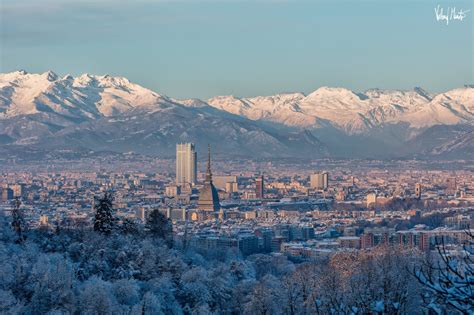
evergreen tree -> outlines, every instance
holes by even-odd
[[[24,230],[25,226],[24,217],[22,212],[20,208],[21,204],[21,202],[18,197],[14,200],[13,204],[12,213],[12,226],[17,235],[17,239],[16,242],[21,244],[24,240]]]
[[[94,230],[104,234],[109,235],[112,231],[114,227],[115,223],[115,219],[113,215],[112,198],[111,194],[105,193],[103,197],[98,199],[94,207],[96,211],[94,225]]]
[[[132,219],[126,218],[122,221],[121,230],[124,234],[137,234],[139,230],[137,225]]]
[[[170,220],[163,214],[157,209],[153,209],[149,215],[147,219],[147,227],[150,232],[155,236],[164,239],[166,243],[171,248],[173,244],[173,237],[172,224]]]

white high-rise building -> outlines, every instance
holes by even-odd
[[[310,184],[311,188],[320,189],[327,189],[328,187],[328,173],[326,172],[322,172],[324,173],[320,173],[312,174],[310,176]]]
[[[176,144],[176,185],[189,184],[193,185],[196,184],[197,174],[197,155],[195,149],[195,145],[192,143],[185,143],[181,144]]]

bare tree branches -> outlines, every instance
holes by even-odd
[[[420,267],[414,269],[414,274],[418,281],[426,288],[426,292],[422,296],[427,307],[441,315],[447,306],[464,314],[472,314],[474,311],[474,275],[473,254],[474,236],[472,231],[465,231],[469,239],[465,243],[462,250],[453,253],[448,251],[443,237],[437,238],[437,254],[436,261],[428,259],[424,261]]]

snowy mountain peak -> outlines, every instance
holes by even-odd
[[[431,101],[432,97],[431,98],[430,94],[420,87],[416,87],[415,86],[414,91],[421,96],[426,98],[429,101]]]
[[[158,142],[172,150],[171,142],[189,140],[206,143],[215,136],[215,130],[219,130],[219,141],[228,145],[227,149],[234,149],[244,143],[250,152],[263,149],[266,155],[281,152],[319,152],[328,142],[340,147],[342,153],[350,146],[350,154],[361,145],[361,154],[370,154],[371,143],[359,142],[365,139],[373,139],[376,147],[373,152],[387,151],[384,146],[379,148],[380,142],[403,141],[409,137],[416,137],[428,129],[439,127],[472,129],[474,125],[474,88],[470,86],[460,88],[433,95],[420,88],[405,91],[374,89],[359,93],[343,88],[321,87],[306,96],[302,93],[281,93],[273,95],[242,98],[232,96],[218,96],[205,101],[197,99],[173,99],[163,96],[130,81],[125,77],[85,74],[76,77],[69,75],[61,77],[51,71],[37,74],[23,71],[0,74],[0,140],[20,146],[37,144],[41,146],[54,142],[59,147],[73,142],[77,145],[95,149],[103,147],[105,140],[112,150],[129,150],[137,145],[142,149],[152,147]],[[471,136],[458,144],[470,143]]]
[[[29,74],[26,71],[22,70],[18,70],[16,71],[15,71],[7,73],[0,73],[0,83],[5,82],[14,81],[19,79]]]
[[[58,75],[52,71],[50,71],[52,70],[48,71],[42,74],[42,76],[44,76],[48,81],[52,82],[57,80],[58,79]]]
[[[468,88],[456,89],[435,96],[418,87],[408,91],[374,89],[370,89],[361,94],[345,88],[322,86],[306,96],[301,93],[278,94],[271,96],[262,96],[242,99],[231,96],[220,96],[209,99],[208,103],[216,108],[247,117],[253,120],[266,120],[300,128],[318,128],[329,124],[350,134],[357,133],[364,133],[375,127],[385,124],[407,123],[415,128],[426,127],[441,124],[473,123],[474,119],[474,96]]]
[[[274,95],[243,98],[232,96],[217,96],[205,101],[194,99],[183,100],[173,99],[163,96],[130,81],[126,78],[107,75],[94,75],[86,73],[76,77],[68,75],[61,78],[51,70],[40,74],[31,74],[21,70],[0,75],[0,119],[24,115],[38,114],[50,116],[54,115],[76,121],[81,121],[117,115],[132,110],[155,112],[180,104],[190,107],[201,108],[209,105],[223,111],[242,116],[255,121],[269,121],[300,129],[310,129],[331,126],[350,134],[357,133],[365,133],[376,127],[391,124],[403,123],[415,128],[422,128],[442,124],[474,124],[474,87],[465,87],[448,91],[437,95],[433,95],[418,87],[408,91],[373,89],[360,93],[341,87],[322,86],[306,96],[302,93],[282,93]]]
[[[61,78],[51,70],[40,74],[30,74],[25,71],[17,71],[0,75],[0,118],[6,118],[21,115],[39,114],[48,115],[60,115],[69,119],[80,120],[86,120],[102,116],[111,116],[138,107],[155,107],[160,103],[171,102],[168,98],[131,82],[125,77],[113,77],[109,75],[99,76],[85,73],[77,77],[67,75]]]
[[[334,95],[341,96],[343,95],[352,96],[356,94],[352,91],[348,89],[340,87],[334,87],[322,86],[306,96],[309,98],[316,96],[325,96]]]
[[[207,103],[199,99],[193,98],[191,99],[183,99],[181,100],[177,99],[173,99],[173,101],[177,103],[182,104],[189,107],[194,107],[198,108],[210,106]]]

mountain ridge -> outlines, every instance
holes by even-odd
[[[231,153],[241,153],[247,149],[250,154],[288,156],[302,154],[315,157],[340,156],[376,156],[387,157],[400,155],[394,150],[400,150],[407,156],[424,153],[438,157],[446,155],[453,157],[471,152],[471,129],[474,125],[474,87],[466,86],[437,94],[430,93],[419,87],[407,91],[395,90],[369,89],[363,92],[357,92],[341,87],[321,87],[306,95],[300,92],[243,98],[231,96],[217,96],[207,100],[171,98],[131,82],[125,77],[85,74],[75,77],[68,75],[61,77],[51,71],[33,75],[23,70],[0,74],[0,142],[4,146],[34,146],[58,149],[73,144],[85,149],[99,149],[102,143],[107,150],[127,150],[150,154],[171,153],[176,141],[212,142],[217,145],[224,140],[228,142],[221,147]],[[426,131],[437,126],[447,126],[447,130],[455,130],[457,126],[467,126],[460,134],[453,132],[460,140],[450,139],[451,143],[442,143],[441,136],[435,144],[426,139]],[[145,133],[141,139],[138,132],[140,123]],[[154,150],[146,149],[145,145],[164,148]],[[405,144],[409,144],[410,150],[402,150]],[[416,141],[417,137],[422,137],[424,141]]]

